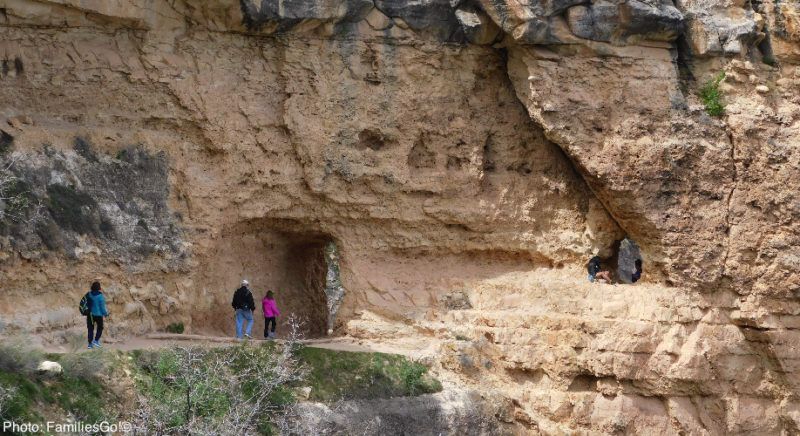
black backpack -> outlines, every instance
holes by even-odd
[[[601,270],[601,260],[599,256],[593,256],[595,257],[591,258],[587,266],[588,273],[590,274],[594,274]]]
[[[87,292],[82,298],[79,303],[79,308],[80,314],[84,316],[88,316],[90,314],[91,308],[90,306],[91,302],[91,298],[89,294],[89,292]]]

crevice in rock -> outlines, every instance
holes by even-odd
[[[727,262],[730,253],[731,239],[731,226],[732,228],[731,217],[732,202],[738,183],[738,169],[736,165],[736,142],[726,122],[725,130],[730,146],[730,159],[732,167],[732,185],[726,200],[726,213],[725,218],[726,228],[725,235],[726,233],[725,250],[720,267],[720,280],[730,280],[727,276]]]
[[[572,381],[569,386],[567,390],[569,392],[595,392],[597,389],[597,385],[599,378],[592,374],[578,374]]]
[[[588,189],[606,212],[610,218],[625,235],[627,237],[629,233],[609,206],[597,192],[589,181],[589,177],[581,165],[579,165],[567,151],[558,142],[554,141],[551,135],[541,126],[548,140],[557,145],[560,152],[569,163],[574,173],[584,182]]]
[[[675,52],[674,61],[677,69],[678,87],[684,97],[689,94],[691,86],[696,80],[692,71],[693,57],[690,47],[685,35],[681,35],[676,41],[674,51]]]
[[[571,169],[578,179],[582,180],[585,185],[605,211],[609,217],[622,232],[628,237],[629,233],[621,223],[619,218],[613,213],[613,209],[609,206],[593,187],[589,180],[589,176],[583,168],[558,141],[551,132],[538,122],[529,114],[528,118],[536,127],[542,131],[546,139],[555,145],[556,151],[562,155],[565,162],[569,162]],[[527,112],[527,108],[519,93],[509,73],[508,66],[509,59],[508,50],[505,46],[495,48],[498,52],[501,59],[501,65],[505,70],[503,76],[509,89],[513,90],[514,95],[521,106]]]
[[[425,134],[422,134],[415,142],[407,157],[407,162],[410,168],[417,170],[434,168],[436,165],[436,154],[432,151],[429,148],[426,144],[427,140]]]
[[[763,378],[772,380],[776,385],[787,392],[792,392],[792,385],[786,377],[787,371],[783,366],[781,360],[773,348],[773,344],[769,334],[770,329],[765,329],[759,326],[754,322],[745,321],[734,324],[740,331],[754,351],[756,355],[762,359],[764,372],[769,372],[770,376]]]

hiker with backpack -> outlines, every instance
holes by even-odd
[[[601,263],[601,258],[598,256],[593,256],[590,260],[587,266],[588,274],[588,278],[589,282],[594,282],[599,279],[605,283],[611,283],[611,277],[610,272],[606,270],[602,270]]]
[[[249,339],[252,339],[251,333],[254,320],[253,313],[255,305],[252,293],[249,288],[249,283],[246,279],[242,280],[241,287],[235,291],[232,301],[232,306],[235,311],[236,335],[237,339],[242,339],[242,327],[245,320],[247,321],[247,324],[244,336]]]
[[[262,307],[265,319],[264,339],[271,339],[275,338],[276,319],[280,314],[274,299],[274,295],[272,291],[268,291],[262,301]],[[271,326],[271,332],[270,329],[270,324]]]
[[[84,295],[79,304],[80,313],[86,317],[87,330],[88,334],[88,349],[101,348],[100,339],[102,335],[104,327],[104,318],[108,316],[105,298],[102,292],[101,284],[97,280],[91,284],[90,291]]]

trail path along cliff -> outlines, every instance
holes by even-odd
[[[231,346],[244,342],[233,337],[200,335],[191,335],[160,333],[155,333],[141,336],[119,339],[113,339],[103,344],[103,348],[111,350],[129,351],[136,350],[169,348],[177,345],[188,346],[194,345],[218,347]],[[329,339],[312,339],[300,341],[307,347],[320,348],[338,351],[355,352],[379,352],[397,354],[413,357],[419,354],[418,344],[412,343],[400,344],[396,343],[390,344],[375,343],[355,340],[351,338],[331,338]],[[48,345],[44,347],[45,351],[55,353],[66,353],[75,347],[68,344],[61,345]],[[245,342],[259,344],[268,341],[254,338]],[[278,339],[274,342],[283,343],[282,339]]]

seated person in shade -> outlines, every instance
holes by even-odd
[[[599,280],[605,283],[611,283],[611,276],[609,271],[602,270],[601,265],[601,260],[599,256],[594,256],[589,262],[587,266],[588,274],[588,281],[593,282]]]
[[[638,258],[635,262],[635,271],[632,273],[631,280],[632,283],[636,283],[641,278],[642,270],[642,260]]]

